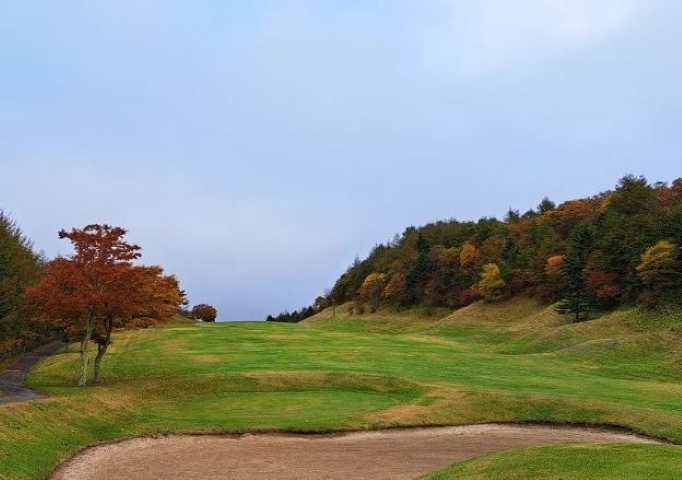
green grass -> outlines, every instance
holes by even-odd
[[[487,422],[563,422],[617,425],[682,444],[682,374],[679,346],[682,321],[673,311],[660,316],[638,311],[620,311],[580,325],[525,300],[501,305],[475,304],[450,316],[417,317],[412,313],[329,319],[329,312],[298,325],[263,323],[204,324],[176,321],[166,327],[117,334],[103,363],[103,384],[85,389],[74,387],[79,364],[76,349],[45,359],[29,374],[27,385],[50,395],[49,399],[0,407],[0,478],[43,479],[53,467],[83,446],[122,437],[167,432],[227,432],[280,430],[318,432],[421,425],[447,425]],[[573,449],[558,447],[522,450],[485,458],[490,479],[516,461],[522,479],[534,475],[534,464],[557,463],[557,478],[588,478],[570,470],[575,455],[593,456],[617,464],[653,462],[656,468],[679,470],[679,463],[666,461],[679,447],[642,446],[584,447]],[[474,465],[471,461],[436,478],[446,478]],[[627,473],[617,478],[641,478]]]
[[[682,471],[682,456],[680,447],[664,446],[602,444],[604,445],[564,445],[521,449],[473,459],[425,476],[419,480],[486,480],[495,479],[518,480],[536,479],[549,480],[602,480],[607,479],[678,480]]]

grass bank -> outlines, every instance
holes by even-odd
[[[584,480],[619,479],[640,480],[678,480],[682,469],[682,459],[680,447],[673,446],[611,445],[564,445],[521,449],[473,459],[422,477],[418,480],[484,480],[497,479],[520,480],[532,479],[555,480],[579,479]]]

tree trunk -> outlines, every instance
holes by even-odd
[[[87,335],[82,338],[80,350],[81,364],[81,370],[80,377],[77,385],[81,387],[86,385],[87,378],[88,356],[88,346],[89,340],[88,335]]]
[[[94,363],[94,374],[93,383],[99,383],[100,369],[101,362],[102,358],[106,352],[109,344],[109,338],[103,343],[98,343],[97,354]]]
[[[107,318],[104,323],[106,331],[104,341],[100,338],[97,344],[97,354],[95,359],[94,368],[94,376],[93,383],[99,383],[101,361],[111,343],[111,337],[113,330],[113,318]]]
[[[81,372],[78,383],[78,386],[82,387],[86,385],[87,379],[87,370],[89,357],[88,352],[88,345],[91,338],[94,329],[94,325],[92,321],[88,322],[84,336],[81,342],[80,352],[81,362]]]

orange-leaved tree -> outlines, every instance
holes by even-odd
[[[374,272],[370,274],[366,277],[358,291],[358,295],[360,299],[369,303],[371,311],[375,312],[379,306],[381,293],[383,292],[386,281],[386,274]]]
[[[29,312],[60,329],[70,338],[80,341],[81,369],[78,386],[86,385],[89,355],[88,346],[91,340],[97,344],[94,381],[98,382],[101,360],[111,342],[111,335],[115,328],[132,328],[149,325],[169,318],[175,311],[180,301],[180,292],[176,279],[171,276],[164,276],[161,267],[134,266],[133,261],[140,257],[139,246],[130,244],[123,239],[127,232],[124,228],[95,224],[79,229],[59,231],[59,237],[70,239],[75,252],[69,257],[58,257],[48,262],[45,273],[40,283],[26,290],[26,304]]]
[[[217,315],[217,311],[213,306],[206,304],[201,303],[193,307],[191,313],[194,318],[202,320],[204,322],[215,322]]]

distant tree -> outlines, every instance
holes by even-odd
[[[419,302],[430,273],[430,260],[429,255],[431,248],[423,233],[419,232],[417,236],[416,247],[417,253],[417,257],[408,270],[406,276],[406,290],[409,304],[411,304]]]
[[[480,277],[480,281],[477,284],[478,290],[486,301],[494,301],[498,300],[504,296],[504,291],[506,287],[506,283],[503,279],[499,267],[493,263],[486,263],[483,267]]]
[[[328,297],[320,295],[315,300],[312,307],[315,313],[323,310],[327,308],[331,305],[331,303]]]
[[[621,295],[621,290],[618,284],[618,278],[616,274],[599,269],[590,269],[587,275],[586,282],[587,289],[595,299],[598,304],[605,307],[612,307],[618,305]]]
[[[481,299],[481,292],[478,290],[477,285],[474,285],[466,289],[465,289],[459,293],[459,299],[462,306],[468,305],[480,299]]]
[[[386,274],[376,272],[367,276],[358,292],[361,300],[368,303],[372,312],[376,311],[378,309],[381,297],[386,281]]]
[[[545,267],[546,289],[544,296],[550,301],[557,301],[566,290],[567,284],[567,277],[565,255],[553,255],[546,259]]]
[[[543,217],[547,218],[551,223],[553,233],[564,239],[569,238],[574,228],[581,222],[594,223],[601,213],[601,200],[595,199],[579,199],[577,200],[571,200],[563,203],[558,207],[546,213]]]
[[[191,311],[193,318],[198,319],[204,322],[215,322],[217,315],[217,311],[213,306],[206,304],[202,303],[194,306]]]
[[[507,238],[502,235],[493,235],[483,241],[478,252],[481,263],[495,263],[499,264],[502,259],[502,256],[507,244]]]
[[[504,218],[505,222],[510,223],[518,222],[521,218],[521,215],[519,211],[511,208],[509,208]]]
[[[624,300],[634,302],[641,290],[642,282],[637,270],[641,255],[645,249],[660,239],[667,237],[665,230],[666,216],[658,201],[655,191],[644,178],[627,175],[620,179],[617,189],[608,196],[603,218],[598,225],[597,247],[603,252],[605,270],[615,273],[618,277],[618,283],[623,293]]]
[[[189,300],[187,294],[185,290],[179,290],[179,296],[180,300],[178,306],[178,313],[188,318],[191,314],[188,308],[189,304]]]
[[[586,282],[588,272],[587,268],[594,241],[594,233],[591,224],[584,222],[578,225],[574,230],[570,239],[570,245],[565,258],[567,278],[567,290],[568,310],[575,314],[576,321],[584,319],[589,315],[589,293]]]
[[[44,258],[34,252],[32,243],[25,236],[14,220],[0,210],[0,354],[11,350],[20,345],[25,345],[38,341],[48,333],[38,324],[31,323],[19,311],[23,300],[25,288],[38,282],[42,274],[44,263]]]
[[[475,265],[479,257],[479,253],[475,245],[468,241],[462,245],[460,252],[460,256],[459,261],[461,270],[466,274],[471,274],[475,268]]]
[[[93,224],[80,229],[59,232],[59,238],[71,240],[75,253],[68,257],[58,257],[47,264],[45,274],[37,285],[26,290],[26,310],[50,324],[60,328],[70,337],[80,341],[81,369],[78,386],[86,386],[88,361],[88,345],[91,340],[97,344],[98,351],[95,363],[95,381],[99,380],[99,369],[101,360],[111,341],[111,334],[114,328],[134,328],[167,319],[177,308],[180,299],[177,281],[172,277],[163,276],[161,267],[134,266],[132,262],[139,257],[140,246],[129,244],[123,238],[127,231],[119,227]]]
[[[313,305],[303,307],[299,310],[294,310],[293,312],[289,312],[285,309],[284,311],[280,313],[276,316],[268,315],[266,321],[276,322],[291,323],[296,323],[301,321],[314,315],[320,311]]]
[[[456,247],[451,247],[447,248],[441,245],[437,245],[431,250],[430,259],[432,268],[425,291],[429,292],[429,300],[432,304],[449,308],[456,308],[461,305],[458,294],[470,284],[470,280],[460,274],[459,261],[460,249]]]
[[[637,267],[638,274],[646,288],[648,294],[645,298],[647,299],[646,303],[651,306],[655,305],[662,301],[665,294],[670,290],[680,286],[682,274],[677,267],[677,261],[680,249],[676,244],[666,240],[661,240],[654,245],[646,249],[641,256],[641,260]]]
[[[357,256],[351,265],[338,279],[331,290],[329,297],[333,304],[337,305],[347,301],[353,300],[358,290],[361,286],[364,279],[373,271],[372,264],[367,260],[361,261]]]
[[[391,304],[395,305],[399,307],[405,304],[407,300],[406,293],[406,279],[404,274],[400,272],[392,274],[381,294],[382,297]]]
[[[550,211],[555,209],[556,208],[556,204],[549,199],[548,197],[544,197],[543,199],[537,207],[537,209],[538,213],[543,214]]]

